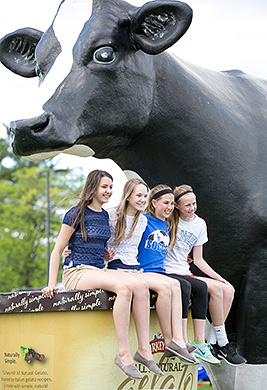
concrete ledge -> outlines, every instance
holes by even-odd
[[[267,389],[267,364],[259,365],[247,364],[243,366],[239,367],[235,367],[230,365],[223,360],[219,368],[206,363],[202,363],[207,373],[212,384],[213,390],[250,390],[253,388],[256,390],[263,390]],[[208,320],[206,320],[206,339],[210,331],[210,324]]]
[[[220,368],[204,363],[202,363],[211,381],[214,390],[250,390],[253,388],[256,390],[265,390],[267,387],[267,365],[255,365],[247,364],[243,366],[239,367],[235,367],[231,366],[224,361],[223,360]]]

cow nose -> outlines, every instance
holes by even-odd
[[[13,151],[16,155],[24,155],[31,154],[38,151],[36,147],[38,145],[44,144],[46,142],[47,134],[52,124],[52,120],[50,120],[49,112],[34,118],[20,120],[11,122],[10,125],[10,140]]]
[[[33,118],[20,120],[12,122],[10,126],[11,130],[14,134],[19,131],[31,131],[34,133],[38,133],[42,132],[48,127],[50,118],[48,112],[47,114],[46,112],[41,115]]]
[[[14,121],[12,121],[10,124],[9,128],[10,132],[9,140],[10,142],[10,146],[12,147],[15,141],[16,124],[16,122]]]
[[[14,141],[15,137],[15,136],[12,124],[14,123],[11,123],[10,126],[10,138],[9,136],[10,142],[11,147]]]

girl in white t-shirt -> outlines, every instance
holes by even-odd
[[[148,220],[142,213],[144,207],[146,203],[148,194],[148,187],[141,179],[132,179],[127,182],[124,187],[121,201],[118,207],[108,210],[111,235],[106,247],[111,254],[112,260],[108,264],[108,268],[123,273],[122,278],[127,278],[132,285],[138,284],[137,276],[141,280],[146,281],[149,288],[158,294],[156,306],[157,314],[167,349],[171,351],[170,356],[176,355],[182,358],[189,363],[195,363],[195,359],[190,353],[194,348],[190,349],[191,346],[186,346],[183,336],[182,327],[182,308],[180,283],[174,279],[170,279],[163,275],[151,272],[138,272],[139,264],[137,260],[138,251],[138,247],[144,232],[147,226]],[[167,186],[163,185],[151,190],[151,193],[160,191],[161,195],[153,201],[156,209],[161,207],[163,215],[157,216],[165,221],[172,212],[174,208],[174,196],[172,190]],[[126,270],[135,272],[123,272]]]
[[[195,213],[197,208],[196,197],[191,186],[186,185],[182,185],[174,189],[175,201],[175,214],[178,227],[176,244],[168,253],[164,263],[167,274],[187,275],[204,281],[208,285],[209,301],[209,310],[212,321],[211,333],[209,341],[212,347],[212,352],[216,358],[224,359],[228,363],[232,365],[237,366],[245,364],[246,360],[236,352],[235,348],[229,343],[226,333],[224,324],[230,310],[234,296],[234,290],[233,286],[209,266],[203,257],[203,244],[208,241],[206,224],[204,220],[198,217]],[[192,275],[188,261],[188,256],[192,250],[194,265],[209,277],[201,277]]]

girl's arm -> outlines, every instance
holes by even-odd
[[[193,249],[193,256],[194,264],[204,273],[213,279],[220,281],[224,283],[229,284],[229,283],[210,267],[203,257],[203,246],[201,245],[199,246],[194,246]]]
[[[57,289],[56,285],[57,283],[57,278],[60,262],[61,255],[68,242],[75,230],[74,228],[66,224],[62,224],[62,226],[54,248],[51,254],[50,260],[49,281],[48,286],[41,291],[48,297],[51,298],[54,296],[54,293]]]

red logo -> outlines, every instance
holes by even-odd
[[[153,340],[151,341],[150,342],[151,350],[152,354],[159,353],[163,353],[165,350],[165,344],[163,336],[160,331],[159,333],[158,331],[157,335],[155,335]]]

